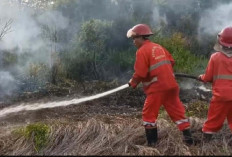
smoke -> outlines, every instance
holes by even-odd
[[[63,17],[62,13],[55,11],[48,11],[44,12],[40,15],[35,16],[36,14],[35,10],[32,9],[28,7],[24,7],[23,11],[18,5],[1,5],[2,3],[0,5],[0,19],[12,19],[13,21],[12,27],[11,29],[12,31],[8,34],[6,36],[2,42],[1,45],[1,49],[12,49],[16,47],[20,49],[16,52],[18,53],[26,51],[24,50],[29,50],[33,53],[42,48],[48,47],[47,46],[46,41],[42,37],[43,29],[42,31],[41,25],[42,25],[50,27],[55,27],[57,32],[58,32],[62,29],[66,28],[68,24],[68,20],[64,17]]]
[[[53,45],[57,44],[56,49],[60,48],[59,47],[59,40],[52,40],[56,38],[58,33],[66,28],[68,24],[68,19],[63,16],[61,12],[55,11],[39,11],[31,8],[24,5],[20,4],[16,1],[13,3],[7,0],[1,0],[0,7],[0,29],[9,20],[11,20],[10,31],[8,31],[0,41],[0,60],[1,64],[0,69],[0,89],[1,95],[10,95],[13,90],[17,89],[16,77],[19,75],[26,74],[25,71],[29,69],[30,63],[42,63],[46,65],[50,65],[51,59],[51,52],[55,50]],[[2,66],[2,63],[4,59],[3,54],[5,52],[9,52],[19,57],[21,55],[25,53],[29,53],[24,61],[17,60],[21,64],[17,63],[13,64],[10,68]]]
[[[167,21],[166,16],[164,16],[160,15],[160,12],[158,7],[154,7],[153,12],[153,16],[152,14],[153,19],[152,24],[154,27],[159,27],[157,28],[158,30],[160,26],[161,28],[163,23],[166,24],[167,24]]]
[[[185,34],[188,30],[190,35],[197,34],[196,29],[198,32],[199,36],[206,34],[214,35],[226,26],[231,25],[230,16],[232,13],[232,3],[226,4],[220,4],[221,2],[217,2],[217,6],[213,9],[210,7],[202,12],[199,1],[193,0],[156,0],[158,1],[150,0],[98,0],[83,0],[55,1],[53,2],[49,1],[51,5],[59,3],[56,10],[41,10],[28,7],[25,4],[30,1],[24,0],[24,5],[17,3],[17,0],[10,0],[15,2],[10,4],[8,0],[1,0],[0,7],[0,31],[1,28],[7,20],[12,19],[11,31],[6,34],[0,42],[0,70],[2,79],[5,80],[10,77],[11,82],[17,81],[16,75],[26,74],[25,70],[28,70],[31,63],[42,63],[46,65],[52,65],[51,52],[63,50],[67,46],[73,41],[76,42],[73,38],[76,34],[82,23],[91,19],[98,19],[114,22],[114,32],[109,42],[112,49],[120,48],[125,49],[130,46],[129,41],[126,37],[127,30],[137,23],[150,23],[152,28],[159,29],[164,24],[168,26],[166,32],[170,29],[176,29],[173,31],[183,31]],[[20,60],[12,67],[8,68],[1,66],[3,61],[3,52],[7,51],[13,53],[19,56],[23,54],[28,53],[25,60]],[[9,91],[16,88],[16,83],[8,83],[9,87]],[[190,82],[183,85],[184,88],[190,88],[194,85]],[[1,81],[0,86],[5,82]],[[36,1],[39,3],[43,1]],[[188,23],[192,21],[195,23]]]
[[[198,29],[199,35],[205,35],[203,34],[211,35],[215,35],[221,31],[224,28],[232,25],[231,17],[232,13],[232,2],[228,4],[218,4],[216,8],[206,10],[202,15],[200,20]],[[215,37],[216,39],[216,36]]]
[[[1,81],[0,86],[0,98],[4,97],[6,95],[10,95],[17,87],[16,82],[12,75],[8,72],[4,71],[0,71],[0,83]]]
[[[195,87],[195,82],[191,80],[184,80],[186,81],[181,81],[179,84],[180,88],[185,89],[191,89]]]

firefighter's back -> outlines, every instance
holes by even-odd
[[[225,101],[232,101],[232,57],[227,57],[226,55],[221,52],[216,52],[216,53],[212,55],[211,59],[212,59],[214,64],[213,73],[213,94],[219,101],[219,99]]]
[[[149,74],[144,82],[148,82],[155,78],[156,81],[147,86],[144,86],[144,89],[147,94],[156,92],[161,91],[163,91],[171,89],[178,87],[178,85],[175,79],[173,71],[174,60],[170,53],[163,47],[161,45],[151,42],[149,42],[142,47],[141,46],[142,51],[144,51],[148,57],[149,59]]]

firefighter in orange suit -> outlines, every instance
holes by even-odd
[[[158,138],[157,131],[157,127],[156,123],[160,107],[163,105],[165,109],[171,118],[178,126],[179,130],[183,131],[184,141],[188,144],[192,144],[193,142],[189,127],[190,127],[189,121],[185,116],[185,109],[179,98],[179,88],[174,76],[173,69],[174,64],[174,60],[169,52],[164,48],[158,44],[152,42],[147,38],[153,34],[150,28],[145,24],[139,24],[128,30],[127,37],[133,39],[134,44],[138,49],[136,53],[136,60],[134,66],[135,71],[132,77],[129,82],[129,85],[134,88],[141,82],[143,86],[146,97],[142,113],[143,124],[145,128],[146,136],[148,145],[152,145],[156,143]]]
[[[205,82],[212,82],[212,97],[209,108],[208,113],[207,119],[202,128],[204,140],[209,141],[212,137],[212,135],[221,129],[226,118],[230,128],[232,131],[232,25],[222,30],[218,35],[218,40],[214,47],[217,53],[213,53],[211,56],[206,69],[205,74],[199,76],[199,79]]]

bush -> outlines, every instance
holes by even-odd
[[[49,82],[50,74],[50,70],[48,66],[42,63],[30,63],[27,68],[28,69],[25,69],[26,72],[18,76],[17,77],[18,80],[20,80],[19,88],[19,92],[28,92],[39,91],[45,88],[45,85]]]
[[[167,49],[172,55],[175,61],[175,65],[174,68],[175,72],[189,73],[193,74],[197,74],[202,73],[206,66],[208,61],[209,60],[202,56],[197,56],[190,51],[188,47],[187,39],[183,37],[184,36],[180,33],[174,33],[170,38],[166,37],[161,37],[160,35],[154,36],[154,37],[150,39],[161,45]]]

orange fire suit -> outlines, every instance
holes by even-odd
[[[132,87],[136,87],[140,82],[142,82],[145,93],[147,97],[144,104],[142,115],[144,125],[150,125],[155,126],[161,104],[162,106],[163,104],[167,112],[171,118],[177,125],[180,130],[184,130],[190,126],[188,119],[185,116],[185,109],[183,105],[179,99],[179,88],[174,76],[173,72],[174,60],[171,55],[166,49],[159,45],[148,40],[145,40],[142,46],[137,50],[136,55],[136,59],[134,67],[135,72],[131,80]]]
[[[217,52],[213,54],[212,53],[204,75],[200,75],[200,79],[205,82],[212,82],[212,97],[209,108],[208,113],[207,119],[203,126],[202,131],[206,133],[214,133],[220,130],[226,118],[227,118],[228,123],[231,130],[232,130],[232,57],[228,57],[224,54],[221,52]]]

